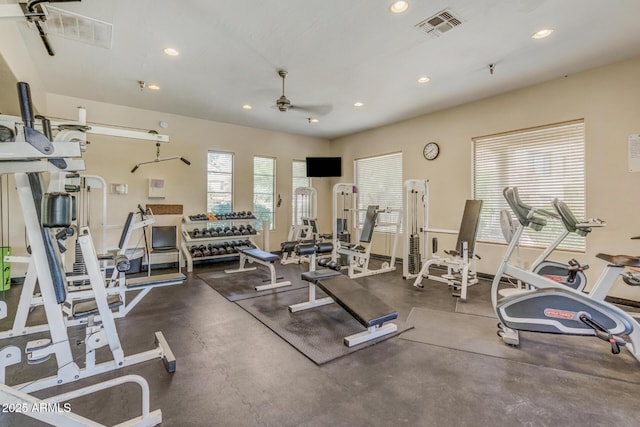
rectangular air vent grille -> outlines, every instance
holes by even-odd
[[[55,35],[108,49],[111,49],[112,44],[113,24],[87,17],[50,6],[45,6],[48,13],[46,24],[49,34]]]
[[[458,17],[449,9],[446,9],[426,19],[415,25],[416,28],[431,37],[434,38],[438,37],[456,27],[462,24],[463,21]]]

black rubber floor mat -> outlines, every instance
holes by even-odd
[[[392,321],[398,326],[398,332],[349,348],[343,344],[343,337],[364,331],[364,327],[336,303],[294,313],[289,313],[288,306],[294,304],[306,301],[308,297],[307,289],[298,289],[290,292],[284,292],[266,296],[238,301],[237,304],[315,363],[321,365],[364,348],[398,335],[407,329],[405,323],[397,320]],[[327,295],[318,290],[317,298],[322,298]]]
[[[230,301],[234,302],[255,297],[290,291],[295,289],[306,288],[307,284],[300,279],[299,273],[288,270],[282,269],[278,273],[278,282],[289,280],[292,285],[284,287],[261,291],[256,291],[253,287],[270,283],[270,275],[267,269],[263,269],[259,266],[256,270],[236,273],[226,273],[223,271],[217,271],[202,273],[198,274],[198,277],[223,296]],[[233,266],[228,266],[229,269],[237,268],[237,264]]]

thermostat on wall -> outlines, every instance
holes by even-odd
[[[115,194],[124,195],[128,194],[128,185],[126,184],[111,184],[111,193]]]

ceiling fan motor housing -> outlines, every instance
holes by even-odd
[[[277,105],[279,110],[283,112],[287,111],[291,105],[290,100],[283,95],[277,101]]]

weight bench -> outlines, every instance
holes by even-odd
[[[397,311],[392,308],[373,294],[353,280],[334,270],[328,269],[319,270],[302,273],[302,280],[309,282],[309,301],[289,306],[289,312],[296,312],[329,304],[335,302],[342,307],[367,329],[366,331],[345,337],[343,342],[348,348],[397,331],[397,325],[393,323],[385,323],[398,317]],[[329,297],[316,300],[316,286],[325,292]]]
[[[289,281],[278,282],[274,265],[275,261],[280,260],[279,256],[259,249],[246,246],[237,246],[236,249],[240,256],[240,263],[238,269],[229,269],[224,272],[228,274],[256,270],[256,267],[245,267],[247,262],[260,264],[269,268],[270,272],[270,284],[255,286],[254,289],[258,291],[273,289],[282,287],[291,286],[291,282]]]

